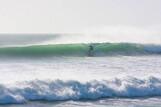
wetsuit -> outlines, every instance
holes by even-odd
[[[88,57],[89,56],[93,56],[94,47],[91,45],[89,45]]]

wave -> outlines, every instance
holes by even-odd
[[[92,43],[90,44],[64,44],[46,45],[38,45],[19,47],[1,47],[0,50],[0,55],[7,56],[97,56],[114,55],[134,55],[141,54],[145,55],[154,54],[161,54],[161,45],[140,44],[130,43]],[[91,45],[92,47],[94,49],[91,49]]]
[[[18,83],[14,86],[15,85],[0,85],[0,104],[27,103],[25,102],[32,101],[44,100],[47,101],[54,101],[75,100],[96,100],[102,98],[125,98],[144,97],[161,96],[161,79],[159,78],[153,77],[149,77],[145,79],[140,79],[132,77],[128,77],[130,78],[122,79],[116,78],[112,80],[102,80],[100,81],[94,80],[87,82],[82,83],[78,81],[71,80],[65,81],[59,80],[49,81],[35,80],[26,82]]]

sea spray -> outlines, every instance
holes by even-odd
[[[74,100],[79,100],[83,99],[94,100],[102,98],[127,98],[142,97],[161,96],[161,80],[160,78],[152,77],[148,77],[144,79],[141,79],[133,77],[128,77],[123,79],[119,78],[115,78],[110,80],[100,80],[102,81],[93,80],[86,82],[82,82],[84,83],[74,80],[63,81],[61,80],[52,80],[54,81],[48,80],[43,81],[41,80],[26,81],[13,85],[9,86],[1,85],[0,89],[1,95],[0,100],[0,104],[17,103],[25,103],[26,101],[37,100],[55,101]]]

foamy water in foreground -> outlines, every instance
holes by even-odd
[[[37,106],[50,107],[65,107],[63,106],[72,107],[87,106],[92,107],[97,106],[101,107],[108,106],[120,106],[129,107],[129,105],[136,107],[143,105],[147,107],[154,105],[160,105],[160,98],[154,98],[161,96],[161,56],[159,55],[132,56],[128,56],[116,55],[118,56],[94,57],[44,57],[30,58],[26,57],[1,58],[0,63],[0,94],[0,104],[11,104],[16,103],[25,104],[20,106],[33,107]],[[46,102],[30,102],[34,100],[35,101],[52,101],[52,103]],[[10,105],[14,107],[14,106],[18,107],[18,105]]]
[[[41,101],[35,102],[30,102],[26,104],[20,105],[6,105],[0,106],[1,107],[83,107],[81,106],[86,107],[160,107],[161,103],[161,99],[159,98],[155,98],[133,99],[125,99],[127,98],[121,99],[116,98],[114,99],[102,99],[94,101],[68,101],[58,102],[60,101],[54,102],[45,102]]]

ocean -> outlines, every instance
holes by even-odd
[[[23,45],[19,46],[15,45],[3,46],[0,47],[0,107],[80,107],[84,106],[85,107],[160,107],[161,105],[161,58],[161,45],[148,44],[130,43],[82,43],[60,44],[55,44]],[[89,49],[91,45],[93,49]]]

